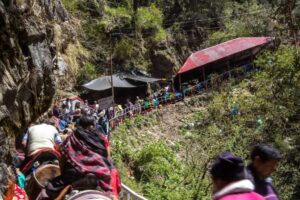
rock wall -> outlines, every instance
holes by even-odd
[[[17,135],[21,134],[28,124],[36,119],[49,108],[55,93],[57,78],[54,73],[59,70],[58,59],[61,51],[62,53],[67,45],[74,40],[75,32],[72,28],[72,23],[68,14],[59,0],[0,0],[0,147],[0,162],[10,163],[13,152],[14,142]]]

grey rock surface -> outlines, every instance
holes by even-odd
[[[68,24],[69,17],[60,0],[0,0],[0,147],[0,164],[6,164],[10,165],[14,152],[15,138],[22,133],[29,123],[34,121],[50,107],[55,93],[57,79],[54,74],[57,64],[55,57],[58,53],[58,51],[62,51],[61,47],[57,48],[53,43],[53,29],[54,25],[63,27],[62,29],[67,33],[63,35],[65,41],[72,41],[65,39],[74,37],[72,30],[68,31],[68,27],[73,27]]]

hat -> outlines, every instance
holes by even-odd
[[[100,117],[104,117],[105,113],[105,110],[103,110],[97,115]]]
[[[119,104],[117,107],[119,108],[117,109],[123,110],[122,105]]]
[[[231,181],[244,179],[246,175],[245,172],[245,167],[242,158],[231,153],[221,153],[217,158],[213,164],[211,169],[210,171],[211,175],[215,178],[219,178],[222,180],[227,181]]]

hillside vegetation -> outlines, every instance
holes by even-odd
[[[212,91],[163,108],[149,113],[145,116],[139,116],[125,121],[113,134],[112,138],[114,159],[122,174],[123,181],[150,199],[210,199],[211,185],[208,169],[211,159],[219,153],[229,151],[248,159],[251,147],[258,143],[266,143],[274,145],[282,151],[284,158],[274,178],[274,182],[279,191],[281,199],[288,200],[295,200],[300,198],[299,188],[300,172],[300,133],[300,103],[299,99],[300,81],[300,56],[295,48],[283,46],[276,52],[265,52],[256,62],[260,69],[252,76],[241,81],[231,80],[218,91]],[[238,114],[232,114],[232,108],[238,109]]]

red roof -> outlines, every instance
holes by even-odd
[[[215,46],[204,49],[191,54],[183,65],[179,70],[177,74],[181,74],[191,70],[197,68],[201,67],[205,65],[230,56],[241,52],[250,49],[266,44],[271,42],[275,38],[267,37],[240,37],[242,38],[238,38],[224,42]]]

